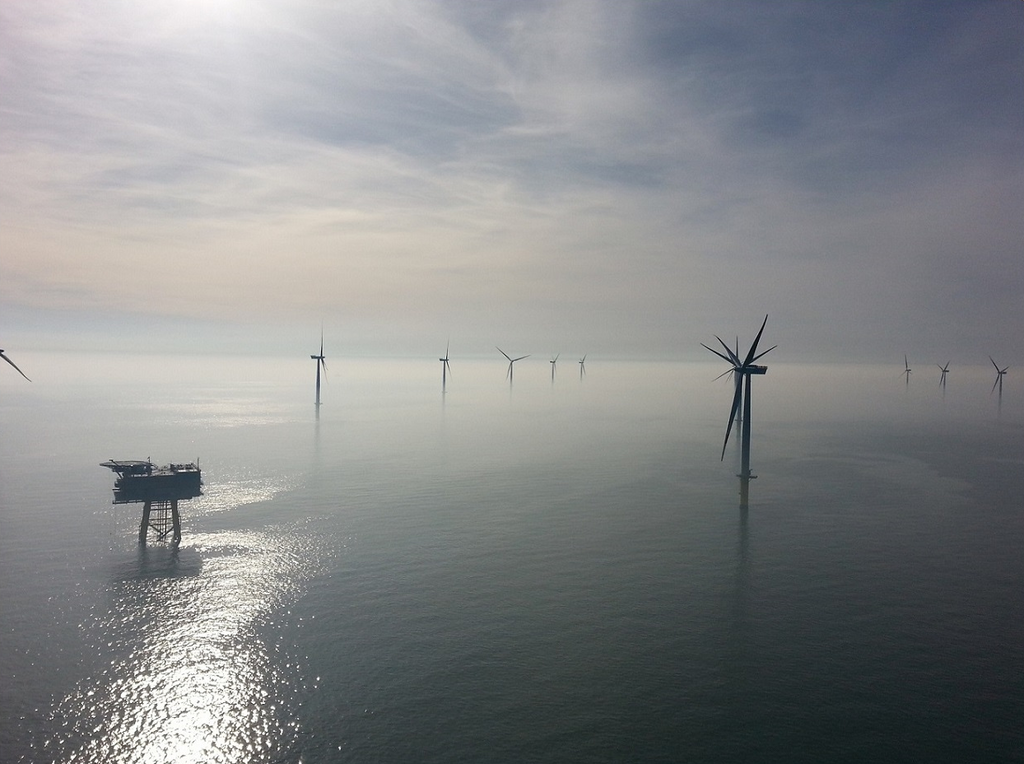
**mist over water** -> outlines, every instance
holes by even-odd
[[[1020,761],[1024,755],[1024,607],[1023,603],[1024,386],[1010,372],[1000,402],[985,367],[953,367],[943,391],[937,370],[915,369],[907,386],[894,366],[806,366],[775,363],[754,383],[751,506],[738,509],[738,442],[719,460],[732,389],[719,364],[611,363],[589,355],[584,378],[574,358],[561,357],[553,383],[547,356],[521,360],[509,386],[504,359],[453,361],[444,396],[438,361],[329,359],[319,415],[313,406],[313,363],[245,358],[79,357],[24,359],[36,383],[0,385],[0,741],[5,761],[145,762],[322,761],[823,761]],[[108,458],[151,458],[158,463],[200,459],[205,496],[184,504],[182,544],[137,546],[139,507],[110,505],[113,475],[97,465]]]

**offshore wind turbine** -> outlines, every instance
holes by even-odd
[[[550,361],[551,367],[551,381],[554,382],[556,369],[556,365],[560,352]]]
[[[909,377],[912,371],[909,366],[908,359],[905,353],[905,370],[902,374],[906,379],[906,384],[909,385]]]
[[[750,470],[750,422],[751,400],[751,376],[756,375],[765,375],[768,367],[753,363],[778,346],[774,346],[757,355],[757,347],[768,319],[767,314],[763,323],[747,353],[743,360],[716,335],[726,354],[724,354],[702,343],[702,346],[732,365],[735,381],[735,391],[721,457],[723,462],[726,448],[733,424],[740,412],[742,403],[741,452],[741,471],[739,477],[745,480],[752,478]]]
[[[585,373],[585,364],[586,354],[579,360],[580,373],[581,380]]]
[[[0,357],[9,364],[22,376],[27,380],[31,381],[13,361],[5,354],[3,349],[0,349]]]
[[[511,385],[513,381],[513,367],[514,363],[527,357],[529,357],[529,354],[519,357],[513,359],[500,348],[496,346],[500,353],[508,359],[509,363],[507,374],[507,378]]]
[[[321,367],[323,368],[324,376],[326,376],[326,370],[325,358],[323,350],[323,333],[322,331],[320,350],[319,355],[311,355],[310,358],[317,361],[316,369],[315,404],[318,408],[321,404],[320,396],[321,382]]]
[[[949,371],[949,362],[948,360],[945,366],[937,365],[941,372],[940,381],[940,385],[944,390],[946,386],[946,376]]]
[[[450,373],[449,356],[450,340],[446,347],[446,355],[438,360],[442,363],[442,392],[446,392],[446,379],[447,373]]]
[[[994,392],[998,386],[1000,400],[1001,400],[1003,385],[1003,378],[1006,374],[1010,366],[1000,369],[994,360],[989,356],[991,362],[996,371],[997,376],[992,388]]]

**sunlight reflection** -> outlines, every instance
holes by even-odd
[[[236,427],[280,424],[291,421],[290,410],[265,397],[258,396],[248,397],[234,397],[226,395],[197,400],[177,401],[154,401],[145,403],[143,408],[157,415],[163,425],[186,423],[199,427],[236,428]]]
[[[151,555],[172,555],[171,549],[141,550],[138,567],[112,585],[112,603],[99,631],[119,635],[110,647],[116,657],[104,671],[81,682],[78,689],[59,703],[52,716],[64,734],[44,744],[46,756],[55,760],[86,762],[203,762],[268,761],[278,758],[297,730],[295,694],[315,681],[302,677],[302,667],[260,636],[280,609],[296,598],[305,582],[323,566],[325,544],[302,527],[279,532],[226,532],[192,537],[190,546],[202,559],[201,573],[193,567],[183,576],[176,575],[174,563],[163,566],[168,575],[154,576]]]
[[[191,515],[203,515],[232,509],[245,505],[270,500],[280,493],[293,489],[296,485],[294,480],[278,479],[267,477],[253,479],[229,481],[224,479],[204,485],[203,495],[190,502],[188,510]]]

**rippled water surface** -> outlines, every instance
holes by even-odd
[[[738,506],[738,454],[732,442],[719,462],[731,391],[713,364],[619,364],[588,356],[586,377],[562,361],[553,383],[546,360],[520,362],[511,388],[500,358],[455,362],[443,396],[437,362],[334,360],[319,415],[312,405],[313,368],[295,361],[233,358],[130,358],[81,356],[32,359],[33,385],[4,379],[0,388],[0,749],[4,761],[149,762],[406,761],[1024,761],[1024,503],[1024,386],[1008,375],[1001,400],[983,367],[957,369],[944,390],[932,379],[900,380],[898,368],[772,366],[754,389],[752,481],[748,511]],[[110,504],[113,477],[99,461],[150,457],[158,462],[201,460],[205,495],[183,505],[182,544],[137,545],[139,507]]]

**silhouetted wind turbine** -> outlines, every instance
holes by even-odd
[[[993,385],[992,391],[995,391],[996,387],[998,387],[1000,400],[1002,395],[1003,379],[1010,366],[1000,369],[994,360],[989,356],[990,360],[996,371],[997,375],[996,379]]]
[[[446,379],[447,373],[450,373],[449,356],[450,340],[446,347],[446,355],[438,360],[442,363],[442,392],[445,392],[446,388]]]
[[[909,377],[911,373],[911,369],[908,362],[906,354],[905,357],[905,370],[902,374],[906,379],[906,384],[909,385]]]
[[[551,378],[552,382],[554,381],[556,369],[556,365],[560,352],[550,361],[551,367]]]
[[[586,353],[579,362],[580,370],[580,378],[582,379],[585,373],[585,365]]]
[[[325,357],[323,351],[323,334],[322,332],[320,351],[319,355],[311,355],[310,358],[316,360],[317,364],[316,369],[316,389],[315,404],[318,408],[321,404],[320,398],[321,378],[321,367],[323,368],[324,376],[326,376],[326,370]]]
[[[739,414],[742,400],[741,467],[740,477],[746,479],[751,477],[749,462],[750,448],[751,375],[765,375],[768,367],[753,363],[778,346],[774,346],[759,354],[755,354],[768,318],[767,314],[744,360],[715,335],[725,351],[725,355],[701,342],[702,346],[732,365],[735,379],[735,392],[721,456],[723,461],[726,448],[733,424]],[[746,382],[744,395],[744,377]]]
[[[500,353],[509,360],[509,365],[507,373],[507,378],[511,384],[513,380],[513,364],[518,361],[530,356],[529,354],[519,357],[513,359],[501,349],[496,346]]]
[[[945,390],[946,382],[946,376],[949,371],[949,361],[947,361],[947,365],[943,366],[936,364],[941,371],[940,382],[940,386]]]
[[[22,376],[27,380],[31,381],[11,359],[6,355],[2,349],[0,349],[0,357],[14,368]]]

